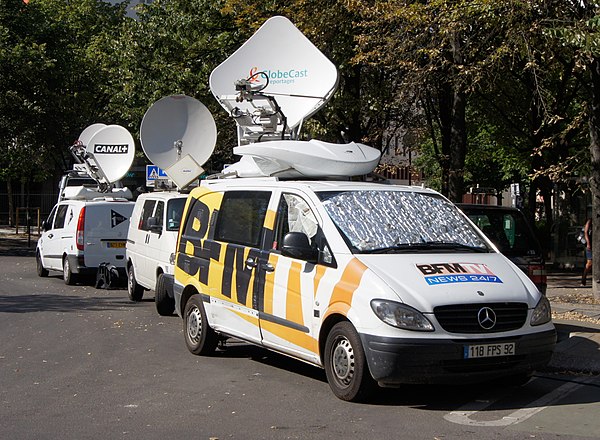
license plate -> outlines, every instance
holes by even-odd
[[[108,242],[107,245],[108,248],[125,248],[125,242]]]
[[[476,345],[470,345],[464,347],[464,359],[479,358],[489,357],[506,356],[510,356],[515,355],[515,342],[511,343],[486,344]]]

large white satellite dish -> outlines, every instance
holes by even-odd
[[[89,142],[93,135],[97,133],[102,128],[106,127],[106,124],[100,123],[94,123],[84,129],[80,135],[78,140],[82,145],[86,146],[90,143]]]
[[[130,168],[134,158],[135,150],[135,145],[133,137],[128,130],[121,126],[117,125],[108,125],[98,130],[90,138],[87,144],[84,145],[87,153],[95,159],[97,165],[108,181],[108,183],[113,183],[123,178]]]
[[[285,17],[276,16],[269,19],[235,52],[227,59],[213,70],[209,80],[211,91],[224,108],[235,118],[239,129],[248,133],[252,124],[257,125],[257,120],[263,118],[263,127],[270,125],[264,121],[269,115],[268,111],[259,112],[261,104],[256,98],[240,100],[240,87],[255,90],[260,90],[261,94],[275,98],[276,102],[285,118],[284,128],[299,130],[303,120],[309,117],[326,104],[337,87],[338,75],[336,67]],[[239,132],[240,144],[250,142],[267,140],[271,131],[262,129],[254,138],[248,137],[246,142],[242,139],[243,133]],[[281,125],[272,131],[281,131]]]
[[[150,161],[164,170],[170,179],[180,188],[184,188],[204,172],[202,166],[210,158],[216,143],[217,131],[215,122],[209,110],[196,99],[183,95],[174,95],[162,98],[154,103],[147,111],[142,121],[140,129],[140,138],[143,150]]]

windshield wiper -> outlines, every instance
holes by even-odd
[[[431,242],[407,243],[397,244],[392,246],[361,251],[361,253],[375,254],[394,253],[401,253],[420,252],[445,250],[462,251],[484,253],[488,253],[489,249],[486,247],[471,246],[454,242],[447,242],[429,241]]]

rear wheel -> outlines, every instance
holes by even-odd
[[[168,293],[167,286],[166,278],[163,274],[159,274],[157,279],[155,291],[155,303],[156,309],[159,315],[164,316],[169,316],[173,314],[175,309],[175,303],[174,298],[170,297]]]
[[[39,252],[36,252],[36,259],[37,273],[39,277],[47,277],[49,273],[49,271],[48,270],[44,268]]]
[[[346,401],[360,401],[369,397],[376,387],[376,383],[370,374],[360,337],[350,322],[345,321],[337,324],[333,327],[327,338],[324,356],[325,370],[329,385],[335,395],[339,398]]]
[[[197,355],[211,355],[216,349],[218,341],[218,336],[209,325],[206,317],[206,313],[200,295],[196,294],[191,296],[186,304],[184,312],[183,328],[186,344],[190,352]]]
[[[66,285],[71,285],[75,284],[77,276],[72,271],[70,263],[68,257],[65,256],[63,259],[63,279]]]
[[[138,302],[142,300],[144,290],[143,287],[136,282],[133,264],[131,264],[127,270],[127,274],[128,282],[127,284],[128,296],[131,301]]]

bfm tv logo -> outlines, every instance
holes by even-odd
[[[423,275],[426,282],[430,285],[434,285],[469,282],[502,283],[502,280],[491,271],[485,264],[479,263],[435,263],[433,264],[417,264],[416,266]]]

